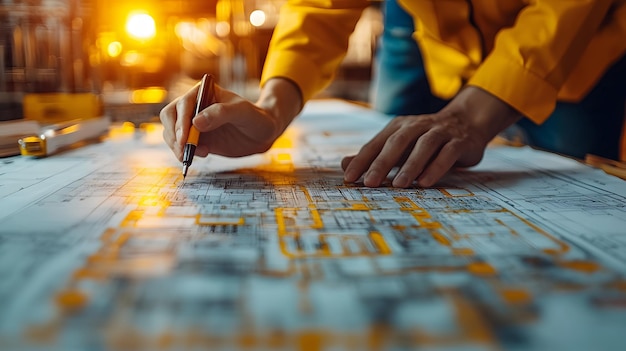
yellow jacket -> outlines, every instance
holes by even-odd
[[[415,18],[416,28],[415,37],[421,48],[426,71],[433,93],[440,98],[451,99],[465,83],[477,86],[494,94],[537,123],[543,122],[553,111],[556,101],[580,101],[609,67],[626,52],[626,0],[397,0]],[[264,68],[261,85],[270,78],[279,76],[291,79],[300,87],[305,101],[328,85],[345,54],[349,37],[362,11],[368,4],[367,0],[288,0],[281,10],[279,22],[276,27]]]

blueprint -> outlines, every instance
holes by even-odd
[[[218,157],[196,158],[184,182],[179,164],[162,140],[159,125],[116,126],[104,141],[44,159],[0,158],[0,350],[520,350],[625,350],[626,344],[626,182],[573,160],[525,147],[490,147],[478,167],[453,171],[432,188],[394,189],[387,184],[379,189],[344,183],[340,163],[342,156],[352,154],[388,122],[388,118],[358,106],[334,100],[313,101],[267,153],[236,159]]]

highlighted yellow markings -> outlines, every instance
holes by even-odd
[[[82,292],[77,290],[67,290],[57,294],[56,299],[57,304],[62,308],[70,310],[76,310],[80,309],[86,305],[88,301],[88,297]]]
[[[275,216],[278,228],[277,229],[279,236],[279,237],[284,235],[287,234],[285,222],[285,220],[282,208],[276,208],[275,211]]]
[[[236,342],[240,349],[244,350],[247,349],[252,349],[260,344],[260,342],[254,333],[250,332],[242,331],[236,337]]]
[[[422,216],[430,218],[430,214],[424,209],[416,204],[410,199],[408,197],[400,196],[394,196],[394,201],[400,205],[400,210],[405,211],[416,211],[415,215],[422,215]]]
[[[129,212],[127,216],[124,218],[120,224],[120,227],[135,227],[137,223],[137,221],[141,219],[143,217],[144,211],[142,210],[134,210],[130,212]]]
[[[287,153],[280,153],[276,155],[274,159],[275,161],[281,164],[287,163],[291,163],[292,161],[291,155]]]
[[[594,273],[598,271],[602,268],[598,263],[592,261],[578,260],[569,261],[559,262],[558,265],[562,267],[581,272],[585,273],[590,274]]]
[[[468,271],[473,274],[481,276],[491,276],[496,274],[496,270],[493,266],[486,262],[472,262],[467,265],[467,267]]]
[[[306,198],[309,205],[310,206],[314,204],[313,200],[308,190],[305,186],[300,186],[300,190],[301,190],[303,194]]]
[[[475,195],[472,192],[467,189],[461,188],[439,188],[438,190],[445,196],[450,198],[459,197],[470,197]]]
[[[383,236],[381,233],[377,232],[370,232],[369,236],[372,241],[373,242],[380,253],[380,254],[385,255],[391,254],[391,250],[385,241]]]
[[[322,229],[324,226],[322,219],[319,212],[316,207],[312,198],[306,187],[302,186],[300,188],[302,192],[306,198],[308,203],[309,203],[308,208],[310,209],[311,217],[313,221],[313,225],[310,226],[311,229]]]
[[[245,225],[245,217],[237,217],[239,218],[232,217],[206,216],[208,215],[197,214],[195,217],[195,224],[201,226],[214,226],[241,225]]]
[[[543,250],[545,253],[553,255],[563,254],[569,251],[569,246],[564,242],[559,240],[526,219],[521,217],[514,213],[510,212],[510,213],[524,223],[535,230],[538,233],[548,238],[558,246],[558,249],[547,249]]]
[[[159,207],[169,207],[171,204],[171,202],[160,195],[145,195],[141,197],[141,198],[138,202],[139,207],[140,206]]]
[[[73,279],[78,280],[88,279],[95,280],[102,280],[108,278],[108,276],[102,272],[95,270],[84,268],[80,268],[75,271],[72,276]]]
[[[271,149],[291,149],[293,148],[293,144],[292,139],[290,135],[289,131],[288,131],[282,135],[278,138],[275,141],[271,147]]]
[[[329,336],[320,331],[310,330],[300,331],[296,336],[297,351],[319,351],[324,349],[324,340],[329,340]]]
[[[452,245],[451,244],[450,240],[439,232],[432,232],[431,234],[434,239],[438,241],[441,245],[448,246]]]
[[[331,255],[331,252],[330,247],[327,241],[327,235],[320,235],[319,239],[321,255],[326,257]]]
[[[458,320],[464,337],[474,341],[486,344],[493,344],[496,340],[493,334],[492,328],[485,318],[484,314],[473,304],[462,296],[457,292],[451,292],[448,294],[455,307]]]
[[[400,206],[400,210],[408,212],[412,215],[422,228],[431,229],[438,229],[442,227],[442,224],[439,222],[430,220],[431,216],[430,213],[423,208],[414,203],[409,197],[397,196],[393,198]]]
[[[502,297],[505,302],[511,305],[521,305],[530,303],[532,300],[532,296],[527,290],[511,288],[501,289],[500,293]]]
[[[290,233],[279,235],[279,247],[282,253],[287,257],[292,259],[301,258],[335,258],[365,256],[388,255],[393,252],[381,233],[377,232],[370,232],[366,235],[342,234],[318,234],[317,237],[318,248],[314,251],[306,252],[298,248],[290,247],[288,243],[300,240],[300,234],[296,233]],[[334,246],[331,245],[330,241],[334,241]],[[313,237],[307,236],[311,239]]]
[[[352,207],[340,208],[335,209],[338,211],[369,211],[370,209],[368,205],[363,203],[354,203],[350,206]]]
[[[313,222],[313,224],[309,227],[312,229],[322,229],[324,226],[323,222],[318,210],[314,207],[310,206],[311,215]]]

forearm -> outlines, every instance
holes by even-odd
[[[284,77],[296,83],[300,88],[304,103],[329,85],[334,77],[337,69],[345,56],[350,37],[364,9],[369,5],[367,0],[288,0],[281,8],[279,19],[272,36],[265,61],[261,81],[263,87],[269,79],[277,77]]]
[[[300,90],[296,84],[285,78],[278,77],[269,79],[262,87],[259,99],[257,100],[256,105],[269,113],[269,114],[275,118],[277,137],[282,133],[300,112],[303,106],[303,99]]]

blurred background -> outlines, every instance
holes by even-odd
[[[219,84],[251,99],[255,99],[266,52],[283,0],[26,0],[1,0],[0,15],[0,120],[30,118],[46,122],[106,113],[116,121],[142,122],[154,119],[163,106],[195,84],[206,71],[214,74]],[[379,2],[374,2],[364,13],[350,42],[350,48],[335,81],[321,96],[367,102],[372,60],[376,39],[382,29]]]

